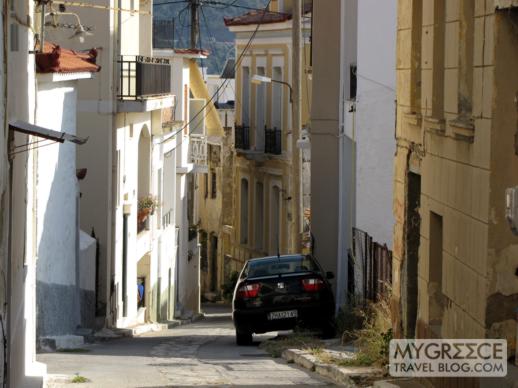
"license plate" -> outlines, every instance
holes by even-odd
[[[297,310],[289,310],[291,311],[286,311],[270,312],[268,315],[268,319],[271,320],[281,319],[292,318],[297,318],[298,314]]]

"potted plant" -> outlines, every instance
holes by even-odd
[[[149,215],[154,213],[155,209],[158,205],[158,201],[155,197],[151,195],[146,196],[142,197],[138,200],[138,223],[141,223],[145,221]]]

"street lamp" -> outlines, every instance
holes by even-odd
[[[290,84],[286,82],[272,79],[272,78],[255,74],[256,75],[253,75],[250,82],[253,84],[259,85],[263,83],[277,83],[282,84],[288,87],[289,89],[289,99],[290,103],[293,103],[292,92],[293,94],[292,88]]]

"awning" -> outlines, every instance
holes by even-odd
[[[10,123],[9,124],[9,129],[15,131],[30,135],[36,136],[57,142],[62,143],[68,141],[80,145],[85,144],[89,138],[83,138],[64,132],[57,131],[49,129],[25,122],[21,121],[15,121]]]

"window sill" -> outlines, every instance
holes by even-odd
[[[405,124],[419,127],[420,126],[421,126],[422,121],[422,117],[420,114],[414,113],[404,113],[403,116]]]
[[[425,129],[442,134],[445,133],[446,127],[445,121],[446,120],[428,116],[430,117],[424,117],[424,123]]]
[[[453,120],[448,123],[452,130],[455,138],[459,140],[467,141],[472,143],[474,139],[475,131],[474,123],[472,119],[460,118],[459,117]]]

